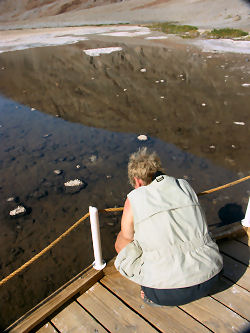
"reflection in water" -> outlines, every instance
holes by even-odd
[[[124,51],[94,58],[85,55],[81,49],[92,47],[92,42],[66,47],[35,49],[0,55],[1,70],[0,91],[11,99],[0,97],[0,195],[0,219],[1,275],[5,276],[18,267],[62,233],[88,210],[88,205],[95,205],[100,208],[122,206],[129,189],[126,173],[128,155],[144,144],[158,152],[169,175],[187,178],[198,192],[245,175],[248,171],[247,146],[250,137],[247,131],[249,94],[247,89],[241,86],[247,79],[248,67],[244,56],[215,55],[211,58],[185,50],[176,51],[162,47],[130,47],[122,45]],[[84,224],[39,261],[6,285],[1,291],[1,311],[0,324],[4,327],[93,261],[88,224]],[[247,185],[243,184],[231,189],[201,199],[211,225],[219,220],[217,213],[220,208],[229,203],[242,206],[244,212],[247,200]],[[101,218],[104,257],[110,258],[114,255],[113,244],[119,228],[119,216]],[[76,194],[65,192],[64,182],[78,178],[88,185]],[[21,203],[30,210],[28,215],[13,219],[7,213]],[[145,143],[137,140],[138,134],[147,134],[150,138]],[[247,125],[235,125],[234,121],[243,122]],[[53,170],[62,170],[61,174],[55,174]],[[95,43],[94,48],[104,44]],[[15,201],[6,201],[13,196]],[[49,114],[40,113],[33,108]]]
[[[66,47],[35,49],[0,55],[1,67],[6,68],[1,72],[0,91],[14,100],[47,113],[60,116],[67,120],[81,123],[87,126],[103,128],[111,131],[145,133],[176,145],[200,156],[206,157],[219,164],[231,169],[246,172],[250,168],[245,151],[245,143],[249,140],[248,121],[250,94],[250,89],[241,85],[250,79],[250,64],[244,55],[217,55],[209,56],[188,50],[175,50],[162,47],[130,47],[122,45],[123,51],[97,57],[87,56],[82,50],[90,47],[94,42],[89,41],[84,43]],[[246,125],[237,125],[233,122],[242,122]],[[94,47],[104,46],[95,42]],[[140,72],[144,68],[147,72]]]

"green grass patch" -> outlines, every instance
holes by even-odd
[[[189,25],[178,25],[173,23],[166,22],[162,23],[157,23],[147,26],[153,30],[161,31],[168,34],[180,34],[193,31],[197,31],[198,29],[197,27]]]
[[[248,33],[242,30],[238,29],[226,28],[222,28],[224,29],[214,29],[209,33],[210,37],[217,38],[231,38],[247,36],[248,34]]]

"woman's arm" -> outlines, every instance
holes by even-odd
[[[134,237],[134,227],[132,209],[128,197],[125,202],[123,213],[121,221],[121,230],[118,235],[115,244],[115,248],[118,254],[127,244],[128,244],[133,241]]]

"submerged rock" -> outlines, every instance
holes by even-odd
[[[26,208],[23,206],[19,205],[18,207],[13,210],[9,212],[9,215],[14,217],[15,216],[22,216],[26,214]]]
[[[79,179],[75,179],[73,180],[69,180],[68,182],[64,183],[65,188],[65,192],[71,194],[77,193],[87,186],[87,183]]]
[[[148,137],[145,135],[142,134],[140,135],[136,138],[140,141],[144,141],[148,140]]]
[[[60,170],[57,169],[53,171],[54,173],[54,174],[58,175],[62,174],[62,172],[64,171]]]

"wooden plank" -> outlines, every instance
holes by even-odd
[[[222,252],[245,264],[245,265],[249,266],[249,256],[250,258],[249,248],[248,246],[235,240],[223,240],[218,243],[221,252]]]
[[[97,283],[77,299],[79,303],[91,313],[97,320],[103,324],[103,326],[111,332],[122,332],[126,333],[130,332],[145,333],[153,333],[158,332],[154,328],[129,308],[125,305],[116,297],[110,292],[101,285]]]
[[[102,333],[107,332],[101,325],[82,308],[77,302],[73,302],[50,320],[60,332],[82,333],[83,332],[95,332]]]
[[[212,229],[210,229],[210,231],[212,234],[213,238],[214,238],[217,240],[228,238],[230,239],[242,236],[247,234],[248,230],[249,229],[245,227],[240,223],[242,222],[234,222],[236,223],[231,223],[233,224],[226,225]]]
[[[181,332],[184,333],[195,332],[199,333],[208,332],[208,329],[206,328],[197,321],[188,315],[183,311],[177,307],[153,307],[146,304],[143,301],[140,297],[140,286],[121,276],[116,270],[113,265],[113,261],[111,261],[104,270],[105,277],[99,282],[108,288],[117,295],[126,303],[155,326],[162,332],[177,333]]]
[[[249,291],[250,291],[250,268],[239,262],[231,258],[226,255],[223,255],[224,267],[223,275],[229,279],[233,281],[238,285],[244,288]]]
[[[38,330],[37,329],[36,333],[57,333],[56,329],[48,322],[49,323],[47,323]]]
[[[43,301],[12,325],[7,330],[12,333],[29,332],[33,328],[40,323],[51,314],[70,299],[79,292],[83,292],[90,288],[93,284],[100,280],[103,276],[103,271],[96,271],[90,266],[80,273],[57,291]]]
[[[240,241],[245,244],[249,246],[250,246],[250,238],[248,234],[245,235],[236,239],[239,241]]]
[[[190,315],[198,319],[214,332],[219,333],[239,332],[245,328],[248,323],[248,321],[244,319],[234,312],[214,299],[210,297],[205,297],[203,298],[188,304],[179,306]]]
[[[215,294],[212,295],[212,297],[225,305],[244,318],[248,320],[250,320],[250,306],[249,308],[250,300],[250,293],[244,289],[236,285],[228,280],[224,278],[220,278],[220,285],[218,286],[220,291]]]

